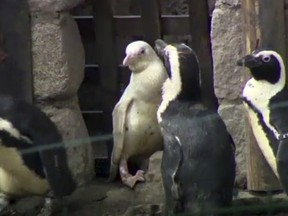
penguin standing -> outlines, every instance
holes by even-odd
[[[70,195],[74,190],[76,186],[71,173],[68,167],[65,149],[62,142],[62,138],[55,125],[44,113],[34,106],[23,101],[15,99],[9,96],[1,96],[0,97],[0,212],[8,207],[10,199],[20,198],[25,196],[36,195],[46,197],[45,204],[41,214],[48,216],[52,213],[52,197],[61,201],[64,196]]]
[[[162,102],[158,110],[157,115],[159,123],[164,139],[164,148],[161,168],[166,200],[165,205],[165,215],[173,215],[179,213],[197,214],[213,216],[218,215],[213,213],[204,211],[226,206],[230,204],[232,200],[235,172],[234,143],[227,131],[224,123],[216,111],[210,110],[201,104],[201,97],[199,77],[199,67],[196,55],[191,48],[183,44],[168,45],[160,39],[155,41],[155,48],[159,56],[164,60],[168,75],[168,79],[163,84]]]
[[[140,165],[140,168],[144,168],[146,160],[155,152],[163,149],[163,142],[159,126],[157,120],[157,110],[161,101],[161,87],[167,75],[163,64],[151,46],[147,43],[143,41],[136,41],[129,44],[126,48],[126,56],[122,64],[129,67],[132,72],[129,83],[119,101],[115,106],[113,112],[113,140],[114,142],[111,159],[110,175],[109,180],[112,181],[116,177],[118,166],[121,179],[124,184],[131,188],[134,187],[137,181],[144,181],[144,170],[139,169],[134,176],[129,173],[127,162],[133,162]]]
[[[251,126],[258,145],[271,168],[280,181],[287,195],[288,192],[288,112],[288,88],[285,86],[286,82],[285,66],[281,56],[276,52],[272,50],[257,50],[237,61],[237,65],[249,68],[251,73],[252,77],[246,84],[243,90],[243,101],[248,114]]]

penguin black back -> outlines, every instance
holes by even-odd
[[[234,144],[232,139],[228,132],[224,123],[216,111],[208,109],[200,103],[201,95],[199,77],[199,64],[196,55],[191,48],[183,44],[169,45],[160,39],[155,42],[157,52],[162,58],[167,70],[169,77],[163,85],[162,102],[158,110],[158,120],[164,140],[164,148],[161,168],[166,200],[166,215],[173,215],[176,213],[199,213],[214,208],[226,206],[230,204],[232,200],[235,171]],[[215,216],[216,214],[209,212],[202,214],[206,216]]]

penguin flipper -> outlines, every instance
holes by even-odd
[[[124,94],[121,99],[116,105],[114,109],[112,114],[113,116],[113,148],[111,156],[110,171],[109,177],[108,181],[113,181],[117,175],[117,171],[118,165],[120,161],[123,148],[124,144],[125,130],[125,124],[127,113],[129,109],[133,102],[132,98],[125,99]]]
[[[179,172],[183,162],[183,153],[181,147],[181,143],[179,140],[179,138],[172,135],[165,134],[164,139],[164,148],[162,161],[161,168],[162,177],[166,195],[166,206],[170,209],[166,209],[167,212],[171,211],[175,213],[176,212],[181,211],[182,208],[181,203],[182,191],[178,181]]]

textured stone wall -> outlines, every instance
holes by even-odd
[[[68,147],[68,154],[69,164],[73,172],[75,178],[80,185],[92,178],[93,174],[93,157],[90,142],[88,141],[88,133],[78,105],[77,91],[84,77],[84,70],[85,60],[84,51],[77,25],[68,11],[82,1],[80,0],[29,0],[31,15],[32,46],[33,60],[34,98],[35,104],[41,108],[56,124],[61,133],[66,144],[70,146],[72,140],[79,139],[86,139],[85,143],[82,141]]]
[[[220,103],[218,111],[227,125],[228,129],[232,136],[236,145],[237,176],[236,180],[239,187],[243,188],[246,184],[246,162],[245,157],[246,153],[245,142],[245,111],[240,97],[241,95],[245,79],[245,68],[236,66],[236,61],[244,55],[245,51],[243,45],[245,43],[243,35],[243,21],[241,11],[241,0],[216,0],[216,4],[212,16],[211,33],[212,51],[214,67],[214,85],[215,93]]]

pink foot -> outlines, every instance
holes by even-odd
[[[143,182],[145,181],[144,172],[143,170],[138,170],[134,176],[129,176],[124,180],[123,178],[123,183],[129,187],[133,189],[135,185],[138,182],[136,181]]]

